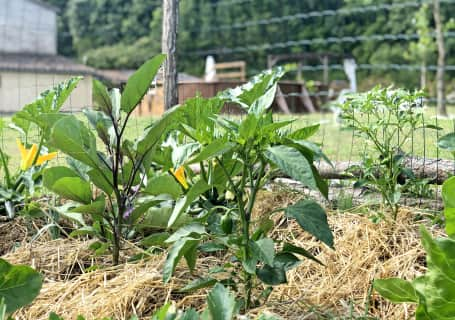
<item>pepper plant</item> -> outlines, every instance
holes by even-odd
[[[402,189],[407,179],[415,179],[412,171],[405,169],[403,165],[405,158],[404,149],[410,142],[415,131],[424,128],[438,129],[431,125],[424,125],[422,99],[424,95],[422,91],[410,92],[402,89],[384,88],[377,87],[368,92],[350,96],[342,107],[342,118],[346,127],[350,128],[368,144],[373,147],[366,150],[360,170],[363,174],[356,186],[370,185],[376,188],[382,196],[383,204],[391,210],[393,220],[395,220],[398,212]]]
[[[374,288],[385,298],[395,303],[410,303],[417,304],[415,319],[419,320],[442,319],[455,319],[455,288],[453,284],[455,281],[455,176],[445,181],[442,188],[442,195],[444,203],[444,213],[446,221],[445,229],[448,237],[434,238],[429,233],[423,225],[420,229],[422,240],[422,244],[427,254],[426,260],[427,264],[427,269],[425,274],[410,281],[398,278],[380,279],[374,281]]]
[[[122,93],[117,88],[110,91],[96,79],[93,83],[94,108],[83,110],[91,129],[74,115],[60,115],[53,122],[50,134],[49,145],[67,155],[69,159],[69,166],[58,166],[47,169],[44,174],[44,185],[50,190],[71,201],[65,206],[67,216],[71,216],[83,226],[72,235],[89,234],[101,240],[92,247],[101,252],[109,248],[112,252],[113,264],[118,264],[123,240],[133,234],[135,225],[147,210],[161,201],[153,197],[140,202],[136,201],[141,191],[148,182],[148,175],[151,169],[154,152],[168,131],[179,122],[179,109],[173,109],[164,114],[160,119],[150,125],[141,137],[131,140],[124,135],[132,114],[146,92],[165,58],[164,54],[160,55],[143,64],[129,79]],[[102,147],[97,147],[99,141]]]
[[[291,121],[274,121],[271,109],[275,96],[278,81],[283,74],[280,69],[261,74],[245,85],[222,93],[218,97],[210,99],[196,98],[189,101],[182,107],[184,121],[179,130],[186,136],[186,143],[174,146],[172,159],[176,167],[183,165],[188,173],[189,187],[177,201],[168,225],[170,228],[183,213],[193,212],[194,221],[180,228],[167,239],[166,243],[172,243],[164,268],[163,277],[165,282],[169,281],[179,260],[184,256],[191,270],[195,268],[198,250],[206,253],[221,251],[230,258],[226,263],[211,270],[212,276],[198,279],[182,290],[189,291],[220,282],[242,292],[242,306],[245,311],[256,305],[262,297],[266,299],[273,286],[286,282],[286,272],[300,264],[299,255],[319,262],[310,252],[289,242],[272,238],[270,233],[274,226],[272,215],[284,212],[285,217],[295,221],[305,230],[333,249],[333,239],[324,209],[314,200],[302,200],[286,208],[277,208],[264,216],[254,217],[253,211],[258,193],[270,179],[272,172],[280,170],[310,188],[319,191],[327,198],[328,185],[320,176],[313,162],[324,156],[317,146],[305,140],[318,130],[318,126],[290,130]],[[220,112],[225,103],[236,103],[246,115],[230,119]],[[260,295],[253,292],[260,282],[268,287]],[[200,171],[200,175],[195,175],[192,168]]]

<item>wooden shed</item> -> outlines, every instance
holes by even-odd
[[[63,107],[64,111],[78,111],[92,104],[92,80],[95,70],[70,59],[57,55],[57,13],[58,9],[42,1],[36,0],[0,0],[0,113],[15,113],[25,105],[34,101],[40,93],[71,77],[83,75],[83,79],[67,100]]]
[[[310,99],[313,104],[315,111],[319,110],[321,105],[326,102],[328,97],[309,94],[304,94],[305,90],[304,84],[300,82],[290,81],[281,81],[279,84],[279,89],[277,93],[276,99],[272,107],[274,112],[281,113],[306,113],[310,110],[304,104],[304,99]],[[219,92],[230,88],[234,88],[245,83],[241,81],[219,81],[213,82],[193,81],[179,81],[178,87],[179,93],[179,104],[184,103],[187,99],[195,97],[197,95],[208,98],[216,96]],[[163,89],[160,84],[155,87],[150,89],[141,104],[136,110],[136,116],[160,116],[164,111],[164,102]],[[240,113],[239,108],[232,105],[226,105],[224,112],[231,113]],[[326,86],[320,85],[316,88],[318,92],[327,90]],[[280,99],[285,101],[287,106],[288,110],[284,110],[280,103]]]

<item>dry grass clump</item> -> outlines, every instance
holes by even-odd
[[[415,214],[412,208],[402,208],[395,223],[384,221],[377,223],[371,222],[368,217],[347,213],[329,214],[328,220],[335,237],[335,250],[331,250],[300,229],[294,221],[290,223],[281,217],[275,218],[278,225],[273,232],[273,237],[304,247],[314,254],[325,266],[307,261],[296,269],[288,273],[288,284],[276,288],[271,296],[269,309],[282,315],[286,319],[313,319],[338,317],[352,315],[367,315],[383,319],[407,319],[413,314],[414,306],[404,304],[398,305],[387,302],[374,293],[371,287],[373,279],[395,277],[406,279],[413,279],[425,272],[425,254],[420,241],[419,225],[423,222],[414,222]],[[294,201],[295,195],[286,198],[286,194],[271,194],[266,202],[259,206],[260,215],[277,207],[285,206]],[[443,235],[443,230],[433,228],[432,233],[437,236]],[[282,197],[282,204],[275,201]],[[312,308],[313,312],[308,313]]]
[[[86,273],[67,281],[46,281],[37,300],[29,307],[24,309],[17,313],[18,319],[47,319],[48,313],[53,311],[67,319],[76,319],[77,315],[82,314],[88,319],[96,319],[115,315],[115,319],[129,319],[130,315],[135,314],[143,316],[150,315],[157,308],[163,305],[166,301],[184,298],[180,303],[184,303],[189,300],[196,305],[201,305],[204,296],[180,297],[171,295],[173,286],[183,286],[183,281],[179,280],[169,285],[163,284],[161,272],[163,257],[158,255],[153,261],[143,262],[136,264],[125,264],[110,268]],[[179,279],[187,278],[185,271],[177,272]]]
[[[83,315],[88,319],[96,319],[115,315],[115,319],[128,319],[133,313],[144,317],[149,316],[167,301],[178,301],[178,306],[185,307],[191,306],[196,307],[201,306],[205,298],[204,294],[191,295],[186,296],[175,293],[175,289],[183,287],[188,281],[192,277],[184,266],[179,266],[176,271],[174,280],[169,284],[163,284],[161,272],[165,258],[163,254],[154,256],[150,259],[136,263],[127,263],[114,267],[100,268],[90,272],[85,272],[88,266],[98,266],[110,265],[109,261],[103,261],[94,259],[88,247],[90,243],[76,240],[66,239],[36,244],[33,248],[27,247],[3,257],[12,263],[23,264],[34,264],[45,276],[45,281],[39,296],[32,305],[17,312],[16,319],[47,319],[51,310],[66,319],[74,319],[79,315]],[[206,273],[210,265],[214,265],[213,258],[208,257],[198,262],[198,271]]]
[[[334,230],[336,250],[332,250],[322,245],[309,235],[301,232],[296,224],[292,223],[281,229],[275,230],[275,236],[306,248],[315,255],[325,266],[307,261],[296,269],[288,273],[288,284],[281,286],[274,291],[271,298],[273,311],[277,311],[288,319],[302,319],[301,314],[313,308],[313,316],[307,319],[318,319],[321,313],[339,316],[346,316],[352,313],[356,315],[365,315],[365,306],[369,306],[366,314],[381,319],[407,319],[412,315],[414,308],[409,305],[395,305],[387,302],[371,292],[371,285],[374,278],[398,277],[406,279],[412,279],[425,272],[425,254],[420,242],[417,224],[413,223],[410,211],[402,210],[395,226],[386,222],[375,224],[366,218],[358,215],[350,214],[333,215],[329,217],[329,223]]]
[[[296,269],[288,273],[288,284],[276,287],[266,305],[252,312],[256,314],[265,310],[275,313],[286,319],[330,319],[344,317],[352,313],[363,316],[368,305],[367,314],[380,319],[406,319],[412,316],[414,308],[409,305],[392,305],[371,292],[371,281],[376,278],[393,277],[412,279],[425,272],[425,256],[419,240],[418,223],[413,222],[413,211],[402,209],[395,224],[384,222],[374,224],[368,218],[353,214],[331,214],[328,219],[335,236],[335,251],[329,249],[301,230],[299,226],[278,215],[274,216],[277,226],[272,232],[273,237],[305,247],[326,265],[322,266],[308,260]],[[93,257],[86,242],[66,239],[26,246],[4,257],[13,263],[33,264],[45,274],[45,283],[37,300],[30,306],[17,313],[18,319],[46,319],[51,310],[69,319],[75,319],[78,313],[92,319],[115,315],[115,319],[128,319],[131,314],[136,314],[147,320],[154,310],[168,301],[176,301],[179,307],[190,307],[203,308],[205,300],[205,290],[191,295],[176,294],[176,289],[183,287],[189,280],[194,278],[183,264],[179,265],[171,282],[166,285],[162,283],[162,271],[165,255],[156,255],[149,260],[85,272],[88,265],[109,265],[108,261]],[[278,207],[283,207],[297,200],[298,195],[291,193],[265,193],[260,196],[255,218]],[[197,261],[197,277],[207,274],[209,268],[222,263],[223,257],[206,256]],[[128,254],[134,253],[134,248],[129,248]],[[442,233],[439,229],[432,233]]]
[[[59,280],[64,281],[70,279],[83,273],[91,266],[105,262],[109,263],[108,261],[109,257],[94,257],[93,251],[89,250],[90,241],[85,241],[70,239],[60,239],[49,241],[42,239],[26,244],[19,249],[7,254],[2,257],[14,264],[27,264],[32,266],[43,274],[48,280]]]

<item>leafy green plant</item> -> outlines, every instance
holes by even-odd
[[[58,114],[64,103],[80,80],[80,78],[73,78],[56,86],[56,87],[42,93],[39,98],[32,103],[25,106],[12,117],[12,122],[9,126],[20,133],[21,139],[17,139],[18,150],[21,156],[20,165],[17,171],[13,173],[10,167],[10,158],[1,147],[0,150],[0,166],[3,171],[3,182],[0,186],[0,214],[5,215],[10,219],[14,218],[18,212],[28,213],[28,200],[41,185],[42,177],[42,172],[47,161],[57,156],[55,152],[48,153],[46,146],[49,136],[49,125],[47,119]],[[40,137],[38,144],[30,142],[32,134]],[[6,129],[5,124],[2,120],[0,123],[0,134]],[[32,206],[33,210],[36,208]]]
[[[368,92],[351,96],[342,106],[342,118],[346,126],[353,129],[355,133],[364,139],[366,144],[371,144],[373,153],[369,148],[364,156],[361,168],[363,175],[356,185],[361,186],[367,184],[374,186],[381,194],[384,205],[391,210],[394,221],[397,215],[402,189],[401,185],[409,178],[413,178],[412,172],[402,167],[405,155],[403,149],[417,129],[426,128],[438,129],[434,126],[423,124],[422,107],[418,105],[418,101],[423,97],[423,92],[410,92],[402,89],[382,88],[377,87]]]
[[[9,158],[4,151],[0,148],[0,159],[4,173],[3,184],[0,185],[0,212],[9,219],[13,219],[17,213],[21,212],[25,214],[34,206],[28,206],[30,197],[35,193],[37,189],[41,187],[42,173],[47,161],[51,160],[57,156],[56,152],[40,155],[37,145],[33,144],[29,150],[21,143],[20,139],[17,139],[18,148],[21,154],[21,162],[20,167],[16,173],[12,174],[9,165]]]
[[[220,251],[230,257],[229,263],[212,268],[210,277],[198,279],[181,290],[188,291],[212,285],[219,282],[243,292],[242,309],[248,310],[261,299],[266,299],[273,286],[286,282],[286,272],[301,263],[299,256],[307,257],[320,263],[311,253],[284,240],[272,239],[269,235],[274,226],[271,216],[283,211],[286,218],[294,220],[305,230],[333,249],[333,239],[324,209],[313,200],[302,200],[286,208],[279,208],[261,217],[253,217],[253,210],[258,193],[269,180],[275,170],[280,170],[312,189],[318,190],[327,198],[328,184],[321,178],[313,163],[317,159],[324,157],[319,147],[305,140],[318,130],[318,125],[294,130],[289,129],[293,120],[274,122],[270,107],[274,99],[278,80],[283,74],[281,70],[261,74],[244,86],[221,93],[218,97],[211,99],[196,98],[187,102],[182,108],[184,122],[179,128],[186,137],[181,144],[173,142],[169,156],[175,168],[183,165],[188,173],[188,188],[177,201],[168,224],[170,228],[182,214],[188,213],[194,216],[193,222],[180,228],[164,242],[173,244],[168,254],[163,273],[164,282],[169,281],[179,260],[184,257],[192,271],[195,267],[198,250],[207,253]],[[225,103],[235,103],[247,114],[236,119],[230,119],[219,112]],[[253,297],[253,290],[261,282],[268,287],[260,295]],[[195,163],[201,174],[196,176],[191,168]]]
[[[150,125],[141,137],[131,140],[126,137],[125,132],[132,113],[145,94],[165,58],[164,54],[160,55],[143,64],[129,79],[122,93],[117,88],[109,92],[105,86],[94,79],[93,88],[94,109],[85,109],[84,113],[91,128],[90,130],[85,123],[74,116],[61,114],[48,120],[52,122],[49,138],[49,145],[63,153],[69,157],[69,166],[58,166],[47,169],[44,173],[44,185],[50,190],[70,201],[60,210],[68,217],[72,218],[83,226],[72,235],[91,235],[101,239],[93,247],[100,253],[108,249],[112,250],[113,263],[118,264],[123,240],[134,235],[135,225],[149,208],[163,201],[155,197],[137,200],[140,193],[149,182],[149,177],[152,167],[154,152],[168,131],[179,123],[179,109],[173,109],[164,114],[160,119]],[[96,145],[101,141],[102,147]]]
[[[32,302],[40,292],[42,284],[42,276],[32,268],[28,266],[16,265],[12,265],[3,259],[0,259],[0,301],[2,301],[0,309],[0,317],[4,318],[8,315]]]
[[[446,230],[448,237],[434,239],[422,225],[421,228],[422,243],[427,255],[427,270],[425,274],[411,281],[395,278],[375,280],[374,287],[383,297],[395,303],[399,303],[408,302],[417,304],[416,320],[443,319],[451,319],[455,318],[455,287],[453,284],[455,281],[455,176],[446,181],[443,185],[442,191],[444,203],[444,213],[446,220]]]
[[[432,188],[432,184],[431,183],[432,179],[426,178],[419,179],[412,175],[411,178],[407,179],[405,183],[402,188],[403,193],[405,193],[413,196],[417,198],[430,198],[434,196],[434,192]]]
[[[449,152],[450,152],[454,159],[455,161],[455,132],[454,132],[447,134],[439,138],[438,143],[438,147]]]

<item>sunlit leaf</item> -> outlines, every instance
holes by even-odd
[[[0,259],[0,299],[4,299],[6,306],[6,312],[11,313],[18,309],[31,303],[40,292],[42,285],[42,277],[39,273],[29,266],[13,265],[2,259]]]
[[[121,101],[121,110],[129,114],[139,103],[149,88],[158,71],[166,57],[164,54],[160,54],[149,60],[142,65],[134,74],[130,76],[124,89],[122,94]]]
[[[419,303],[419,298],[417,293],[411,282],[397,278],[389,278],[387,279],[378,279],[374,281],[374,288],[385,298],[395,303],[408,302]]]
[[[213,319],[222,320],[233,320],[235,315],[236,306],[236,302],[235,297],[232,293],[221,284],[217,283],[207,296],[207,302],[208,308]]]

